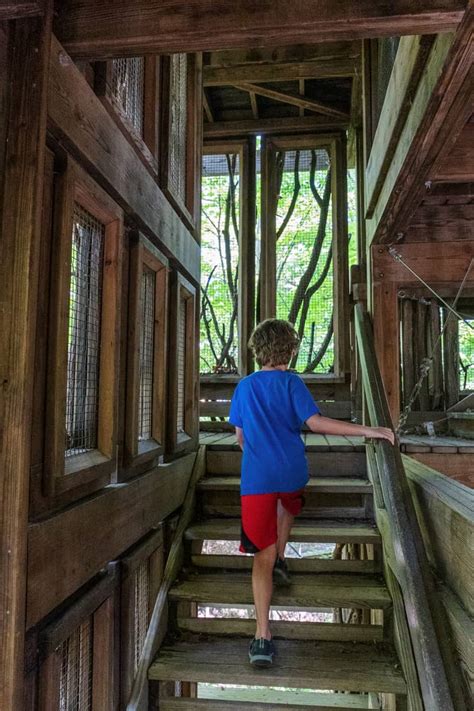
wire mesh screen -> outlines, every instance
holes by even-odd
[[[152,436],[153,381],[154,375],[154,340],[155,306],[156,273],[144,265],[141,281],[141,312],[140,335],[140,380],[139,403],[139,440],[149,440]]]
[[[474,390],[474,332],[471,327],[474,327],[474,319],[468,319],[469,327],[464,321],[459,321],[459,378],[460,390]]]
[[[103,257],[105,227],[95,217],[76,204],[74,209],[69,300],[67,375],[66,410],[66,431],[65,454],[66,458],[97,448],[98,401],[100,342],[102,295]]]
[[[135,573],[134,580],[134,670],[136,673],[144,644],[149,622],[150,611],[149,607],[150,589],[149,571],[148,560],[145,560],[140,564]]]
[[[61,644],[60,649],[61,665],[59,687],[59,711],[90,711],[92,707],[93,648],[92,622],[90,618],[75,630],[71,636]]]
[[[185,203],[186,199],[186,162],[187,114],[187,54],[173,54],[170,61],[170,128],[169,151],[169,186],[173,193]]]
[[[109,90],[109,95],[113,102],[118,108],[120,113],[128,122],[139,136],[143,136],[144,106],[144,57],[137,57],[135,58],[122,58],[112,60],[111,83]]]
[[[201,303],[200,366],[201,373],[236,373],[238,361],[238,310],[240,199],[240,167],[238,154],[218,154],[204,156],[202,165],[201,278]]]
[[[271,200],[275,217],[277,286],[277,317],[286,319],[295,324],[301,339],[300,351],[291,364],[298,372],[332,372],[334,365],[333,305],[333,288],[331,171],[328,153],[324,149],[312,150],[280,151],[274,153],[273,174],[273,192]]]
[[[178,310],[177,337],[177,431],[180,433],[184,432],[185,426],[184,406],[185,400],[185,377],[186,361],[185,357],[186,335],[186,299],[181,295],[179,299]]]

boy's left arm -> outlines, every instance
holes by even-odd
[[[236,432],[236,436],[238,445],[240,446],[241,450],[243,450],[244,446],[243,429],[240,427],[236,426],[235,430]]]

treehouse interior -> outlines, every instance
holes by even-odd
[[[471,0],[399,0],[258,2],[121,0],[0,0],[0,477],[0,711],[278,711],[380,709],[391,711],[469,711],[474,699],[473,621],[474,437],[474,7]],[[397,444],[303,433],[311,475],[303,514],[293,529],[287,555],[294,584],[275,591],[271,616],[279,657],[271,670],[252,669],[245,659],[254,621],[249,556],[238,553],[240,452],[227,415],[236,383],[256,368],[247,341],[257,321],[276,316],[294,322],[302,347],[289,366],[302,376],[326,416],[396,429]]]

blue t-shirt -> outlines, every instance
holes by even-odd
[[[273,370],[261,370],[241,380],[234,393],[231,404],[229,422],[234,425],[243,429],[244,444],[241,473],[241,495],[294,491],[305,486],[308,480],[308,471],[304,444],[301,437],[301,425],[310,417],[320,412],[303,380],[297,375],[289,371]]]

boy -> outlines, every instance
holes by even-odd
[[[241,506],[242,526],[240,551],[254,554],[252,584],[256,615],[256,634],[250,645],[249,660],[253,666],[267,667],[271,665],[275,651],[269,626],[269,615],[272,593],[272,583],[287,585],[291,583],[285,557],[285,549],[295,516],[300,513],[303,503],[303,490],[309,478],[304,445],[300,435],[303,422],[315,433],[338,435],[356,435],[385,439],[394,444],[394,433],[386,428],[373,428],[335,420],[322,416],[309,391],[300,377],[287,369],[289,363],[298,350],[300,337],[289,322],[276,319],[267,319],[258,325],[252,334],[249,344],[261,369],[240,381],[233,396],[229,419],[236,429],[237,440],[243,452],[241,476]]]

